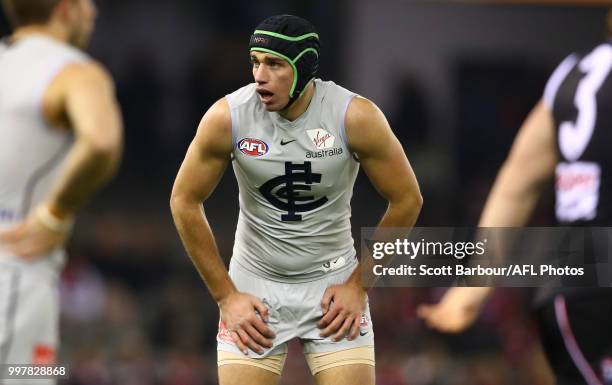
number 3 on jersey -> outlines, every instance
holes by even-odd
[[[579,64],[579,68],[585,75],[578,85],[574,100],[575,105],[578,110],[576,122],[566,121],[561,123],[559,129],[559,141],[560,149],[565,159],[571,162],[578,160],[585,150],[593,134],[596,122],[597,112],[597,102],[596,95],[612,68],[612,47],[608,45],[602,45],[582,60]]]
[[[597,119],[597,94],[612,69],[612,47],[603,44],[579,62],[579,68],[585,75],[579,82],[574,99],[574,103],[578,111],[576,121],[563,121],[559,127],[559,146],[562,156],[568,162],[560,162],[556,169],[556,190],[557,194],[556,211],[557,218],[561,221],[570,222],[578,220],[591,220],[596,217],[599,195],[601,171],[598,163],[579,160],[586,150],[595,130]]]

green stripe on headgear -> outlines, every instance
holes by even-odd
[[[290,99],[287,107],[297,100],[308,84],[314,77],[318,69],[320,44],[319,37],[314,28],[309,22],[299,17],[288,15],[271,16],[259,24],[251,37],[249,47],[251,51],[265,52],[273,54],[288,62],[292,66],[294,73],[294,78],[289,94]]]

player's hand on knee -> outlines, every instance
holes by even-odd
[[[0,249],[4,250],[9,253],[27,259],[33,259],[40,256],[45,255],[54,250],[64,246],[71,232],[72,222],[68,223],[49,217],[49,213],[41,213],[41,210],[46,210],[46,208],[38,208],[23,221],[0,233]]]
[[[220,313],[221,319],[228,329],[234,342],[245,355],[248,354],[248,349],[260,354],[264,353],[264,348],[270,348],[273,346],[272,339],[276,337],[274,333],[266,324],[268,321],[268,309],[257,297],[244,293],[236,292],[219,302]]]
[[[348,340],[352,340],[358,337],[361,318],[366,306],[366,291],[359,285],[351,283],[346,283],[329,287],[324,294],[321,304],[323,312],[323,316],[317,326],[322,329],[320,335],[323,337],[328,337],[333,335],[332,339],[336,342],[342,340],[346,335]]]

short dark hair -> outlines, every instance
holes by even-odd
[[[7,17],[13,28],[15,28],[35,24],[44,24],[48,22],[56,6],[62,0],[2,0],[2,7]]]

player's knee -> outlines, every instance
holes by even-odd
[[[320,385],[375,385],[375,374],[374,367],[366,364],[351,364],[353,365],[340,366],[327,369],[316,375],[316,382]]]

